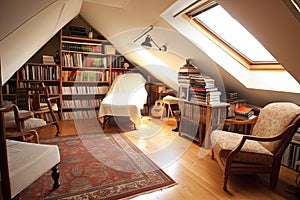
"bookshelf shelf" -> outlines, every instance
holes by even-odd
[[[106,40],[102,40],[90,38],[85,38],[70,36],[62,35],[62,39],[66,40],[77,41],[89,42],[96,43],[100,42],[102,43],[109,42]]]
[[[63,84],[70,85],[76,85],[74,84],[78,85],[83,84],[83,85],[87,84],[92,85],[107,84],[111,84],[110,83],[109,81],[62,81]]]

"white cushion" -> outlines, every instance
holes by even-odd
[[[25,125],[24,129],[27,130],[32,129],[46,125],[46,121],[42,119],[38,118],[31,118],[26,120],[25,119],[24,125]],[[16,128],[16,125],[14,116],[14,112],[12,111],[11,111],[4,114],[5,124],[5,128]],[[29,112],[25,110],[20,110],[19,113],[20,113]]]
[[[12,198],[36,180],[42,175],[54,166],[60,162],[60,155],[59,150],[57,145],[50,145],[30,143],[11,140],[7,139],[8,163],[10,181],[11,191],[11,196]]]

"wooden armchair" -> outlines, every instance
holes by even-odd
[[[277,184],[280,168],[282,156],[290,141],[300,125],[300,107],[296,104],[285,102],[278,103],[271,103],[265,106],[260,112],[259,116],[252,120],[246,120],[244,123],[252,124],[251,131],[249,135],[248,135],[220,130],[216,130],[211,133],[212,151],[212,157],[215,158],[223,171],[224,175],[224,180],[223,189],[227,191],[227,182],[230,174],[251,174],[262,173],[270,175],[270,187],[275,188]],[[231,120],[226,122],[242,124],[244,122]]]
[[[42,86],[37,86],[25,88],[20,88],[16,89],[16,103],[20,110],[24,110],[31,111],[35,117],[39,117],[47,122],[47,124],[52,124],[56,126],[57,132],[57,136],[60,132],[60,126],[56,115],[55,112],[59,113],[58,108],[58,103],[59,95],[50,97],[48,92],[48,88],[42,84]]]
[[[2,112],[4,113],[4,120],[6,135],[7,138],[17,139],[23,141],[30,141],[35,138],[30,137],[26,137],[29,135],[19,134],[21,132],[31,132],[31,130],[34,130],[40,127],[46,126],[47,124],[45,120],[37,118],[34,118],[34,116],[33,112],[25,110],[19,110],[18,106],[14,104],[11,104],[7,105],[2,108]],[[34,140],[37,141],[37,139]]]

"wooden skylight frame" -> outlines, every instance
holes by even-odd
[[[212,3],[214,1],[210,0],[203,0],[201,1],[200,1],[196,4],[188,9],[187,9],[182,13],[182,17],[195,27],[200,31],[208,38],[212,41],[232,57],[245,67],[250,70],[278,70],[285,71],[284,67],[277,62],[251,62],[250,60],[235,49],[233,48],[225,42],[219,37],[200,22],[196,19],[193,19],[187,14],[198,9],[201,7],[206,6]]]

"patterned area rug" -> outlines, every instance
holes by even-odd
[[[42,199],[118,199],[127,198],[173,186],[177,183],[173,180],[145,155],[123,134],[115,133],[106,134],[104,133],[99,133],[95,134],[84,134],[77,136],[58,137],[54,138],[41,140],[41,143],[50,144],[57,144],[60,150],[61,162],[59,165],[61,186],[56,190],[51,190],[53,182],[50,170],[36,181],[20,194],[21,199],[25,200]]]

